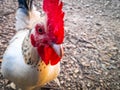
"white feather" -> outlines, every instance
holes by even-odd
[[[27,14],[23,12],[23,9],[21,8],[19,8],[16,13],[16,24],[15,24],[17,32],[19,30],[21,30],[25,28],[26,28],[29,23],[29,18]]]
[[[22,30],[25,28],[27,28],[32,29],[36,23],[37,22],[40,20],[40,12],[37,11],[35,6],[33,4],[33,6],[32,10],[27,13],[29,14],[25,13],[26,12],[22,9],[24,8],[19,8],[16,13],[16,22],[15,26],[17,31]]]
[[[34,78],[32,77],[37,77],[38,73],[37,75],[37,70],[36,70],[32,68],[24,62],[24,61],[21,48],[22,48],[22,43],[24,39],[24,38],[28,32],[27,30],[25,31],[19,31],[13,38],[15,39],[11,41],[13,42],[10,42],[10,44],[4,54],[3,58],[2,67],[1,66],[2,73],[4,76],[6,78],[16,83],[16,84],[20,84],[24,85],[22,86],[23,88],[25,84],[26,87],[26,85],[28,86],[34,84],[35,84],[35,83],[37,80],[37,78],[32,79]]]

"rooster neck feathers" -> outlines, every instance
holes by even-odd
[[[32,46],[30,41],[29,34],[29,32],[27,36],[26,34],[26,38],[25,36],[22,46],[22,53],[24,57],[25,63],[27,64],[36,66],[38,63],[39,59],[40,59],[36,49]]]

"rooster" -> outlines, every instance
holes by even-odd
[[[64,39],[64,13],[62,10],[63,3],[59,0],[43,0],[43,7],[44,15],[41,16],[39,12],[38,12],[33,4],[33,0],[18,0],[18,5],[19,5],[18,9],[16,13],[16,28],[17,32],[14,37],[10,40],[9,45],[6,50],[3,56],[2,66],[1,67],[3,76],[7,79],[14,82],[17,86],[23,90],[33,90],[39,87],[41,87],[47,83],[55,79],[56,79],[59,74],[60,70],[60,59],[62,58],[63,54],[63,50],[62,43]]]

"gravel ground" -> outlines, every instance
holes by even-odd
[[[58,78],[59,78],[61,86],[61,88],[57,86],[57,84],[51,81],[48,85],[47,83],[48,90],[120,90],[120,0],[73,0],[63,0],[64,4],[65,18],[65,35],[64,46],[65,54],[61,62],[61,72]],[[0,0],[0,59],[1,59],[4,51],[8,45],[9,40],[12,38],[15,33],[15,12],[17,8],[17,1],[15,0]],[[3,77],[0,73],[0,90],[15,90],[15,88],[14,84],[3,78]],[[35,0],[35,4],[38,8],[39,12],[41,9],[41,0]]]

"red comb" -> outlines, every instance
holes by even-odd
[[[63,42],[64,36],[64,21],[63,20],[64,16],[64,12],[62,10],[63,3],[59,0],[44,0],[43,3],[43,9],[45,12],[47,16],[47,29],[49,30],[51,37],[54,36],[53,38],[55,38],[55,43],[60,44]]]

